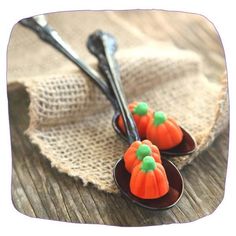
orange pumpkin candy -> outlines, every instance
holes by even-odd
[[[135,121],[140,138],[143,139],[146,137],[146,129],[149,122],[152,116],[153,111],[149,108],[147,104],[143,102],[134,102],[128,105],[130,111],[133,116],[134,121]],[[120,115],[118,119],[118,125],[123,132],[124,133],[126,132],[122,116]]]
[[[134,167],[140,163],[146,155],[147,156],[152,156],[156,162],[162,163],[160,154],[159,149],[148,140],[143,140],[145,141],[137,141],[133,142],[129,148],[127,150],[124,155],[124,161],[126,169],[129,173],[131,173]]]
[[[146,134],[148,139],[154,144],[161,150],[167,150],[172,148],[180,144],[183,138],[183,133],[181,129],[178,125],[175,120],[171,118],[166,116],[164,112],[158,111],[160,112],[155,112],[153,116],[148,125]]]
[[[159,198],[163,196],[168,193],[169,189],[169,184],[164,167],[159,163],[155,162],[154,158],[150,156],[146,156],[141,163],[134,168],[131,175],[130,184],[130,190],[132,194],[140,198],[145,199],[154,199]]]

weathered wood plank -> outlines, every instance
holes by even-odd
[[[12,181],[12,189],[13,189],[12,193],[13,199],[13,203],[16,209],[20,211],[22,213],[32,217],[36,217],[35,213],[26,195],[21,183],[15,171],[15,168],[13,168],[12,171],[12,179],[14,179],[14,181]]]

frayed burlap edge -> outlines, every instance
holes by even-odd
[[[176,157],[170,159],[177,167],[177,168],[181,170],[187,165],[191,163],[194,159],[211,146],[217,136],[227,127],[229,120],[229,111],[228,96],[227,77],[226,72],[219,81],[219,83],[222,87],[221,91],[219,94],[219,98],[217,102],[217,105],[215,113],[215,119],[211,127],[207,130],[205,132],[206,135],[204,140],[199,144],[197,150],[192,154],[188,156]],[[88,176],[86,180],[81,176],[75,174],[69,170],[65,169],[63,165],[54,161],[53,162],[54,158],[51,152],[38,137],[34,134],[35,130],[35,126],[31,124],[25,132],[25,133],[29,138],[32,143],[38,146],[41,154],[49,159],[52,167],[56,168],[59,172],[68,174],[70,176],[78,180],[78,179],[82,180],[83,185],[86,186],[91,183]],[[108,189],[104,186],[100,185],[93,183],[92,185],[98,189],[110,193],[117,193],[119,192],[115,185],[113,189]],[[29,95],[30,100],[33,96],[29,90],[29,84],[25,83],[24,85]],[[31,103],[30,101],[29,110],[30,110]],[[32,112],[30,115],[32,119]]]
[[[228,92],[227,77],[227,73],[225,72],[221,79],[220,78],[219,82],[222,87],[218,98],[217,105],[215,113],[215,119],[212,125],[212,126],[208,128],[210,129],[205,131],[205,134],[207,134],[200,144],[198,146],[196,151],[192,154],[187,156],[177,157],[172,158],[171,160],[180,170],[184,168],[184,166],[185,166],[191,163],[194,159],[211,146],[217,136],[225,129],[226,129],[229,123],[229,105]]]

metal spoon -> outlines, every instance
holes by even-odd
[[[108,87],[96,72],[82,61],[76,54],[60,37],[55,30],[50,27],[47,22],[45,17],[42,15],[40,16],[34,17],[22,20],[20,23],[36,32],[40,37],[40,38],[48,43],[57,49],[73,62],[86,73],[89,77],[101,90],[107,97],[111,102],[116,111],[117,103]],[[176,203],[176,199],[181,197],[183,189],[183,181],[181,176],[177,169],[169,161],[163,160],[163,164],[166,169],[168,169],[167,174],[169,181],[171,184],[170,191],[165,198],[160,198],[158,201],[159,206],[158,208],[161,209],[169,207]],[[152,200],[143,203],[140,199],[136,201],[138,204],[151,209],[157,209],[157,202]],[[123,177],[121,174],[122,181],[117,178],[117,180],[120,184],[121,189],[124,189],[124,194],[129,194],[128,190],[125,192],[125,186],[122,185],[122,183],[129,183],[123,179],[128,177],[125,172]],[[115,165],[117,166],[116,170],[119,172],[122,171],[123,173],[124,166],[122,166],[122,160]],[[133,127],[131,127],[131,131],[135,132]],[[171,201],[174,204],[170,204]],[[171,186],[176,186],[174,188]]]
[[[125,168],[123,157],[117,161],[113,171],[114,179],[117,185],[123,194],[128,197],[131,201],[145,208],[156,210],[161,210],[169,208],[175,205],[180,199],[182,195],[184,187],[183,179],[180,173],[176,167],[169,161],[165,159],[162,160],[162,163],[165,169],[169,183],[170,188],[168,193],[164,196],[160,198],[154,199],[141,199],[133,195],[130,191],[129,185],[130,181],[130,175]],[[102,59],[103,57],[101,68],[103,68],[111,87],[113,91],[121,112],[127,132],[128,143],[131,144],[135,141],[140,140],[136,127],[135,123],[131,114],[128,108],[126,100],[124,95],[122,86],[120,82],[120,76],[119,72],[118,65],[114,57],[115,50],[112,44],[113,40],[109,34],[101,32],[96,35],[96,44],[99,50],[104,53]]]
[[[109,75],[110,77],[108,67],[107,69],[106,59],[103,46],[102,45],[101,38],[99,41],[99,38],[106,37],[110,39],[107,43],[107,50],[109,50],[110,54],[114,54],[116,52],[117,48],[117,43],[115,39],[112,35],[105,33],[99,30],[97,30],[97,31],[90,35],[87,42],[87,47],[92,54],[98,59],[99,63],[99,69],[108,79]],[[182,127],[180,127],[183,133],[183,139],[181,143],[175,147],[168,150],[160,150],[161,154],[168,156],[177,156],[188,155],[192,153],[196,150],[196,142],[194,138],[190,134],[187,130]],[[118,120],[120,113],[116,111],[113,116],[112,123],[114,129],[121,137],[123,139],[128,142],[128,135],[124,133],[123,132],[120,128],[118,124]],[[119,70],[116,66],[115,70],[117,71]],[[119,82],[120,84],[120,78],[117,78]],[[107,81],[108,83],[109,85],[109,81]]]
[[[37,16],[21,20],[20,23],[26,27],[30,28],[32,30],[37,33],[42,40],[48,43],[52,46],[58,50],[80,68],[89,77],[108,99],[111,103],[115,111],[112,121],[112,125],[115,131],[127,142],[127,136],[120,129],[117,123],[120,114],[117,103],[112,92],[107,84],[102,79],[97,72],[80,59],[80,58],[71,48],[68,44],[66,44],[56,31],[50,26],[49,26],[45,16],[42,15]],[[174,148],[169,150],[161,151],[162,155],[173,156],[186,155],[191,153],[195,151],[196,147],[196,143],[192,136],[186,130],[182,128],[184,135],[183,141],[179,145]],[[93,45],[89,40],[88,43],[88,47],[91,52],[97,57],[96,46],[94,49],[95,51],[93,51]]]

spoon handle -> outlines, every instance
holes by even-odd
[[[136,125],[130,112],[128,108],[128,106],[124,93],[120,78],[119,66],[115,58],[114,57],[114,53],[116,49],[114,51],[114,45],[111,44],[114,43],[114,37],[108,34],[104,33],[101,34],[101,39],[104,50],[106,60],[105,59],[104,63],[106,62],[108,66],[103,68],[108,68],[108,71],[106,71],[106,74],[114,94],[120,109],[121,114],[123,118],[127,134],[129,144],[131,144],[135,141],[140,140],[139,134],[138,134],[137,130]]]
[[[94,70],[88,65],[83,62],[80,58],[72,49],[68,44],[64,42],[62,38],[59,35],[48,23],[45,16],[44,15],[41,15],[37,16],[21,20],[20,23],[26,27],[27,27],[35,31],[42,40],[48,43],[52,46],[57,49],[68,58],[75,64],[84,72],[88,75],[91,80],[96,84],[112,104],[114,106],[116,106],[116,102],[107,85],[101,78],[98,73]]]

